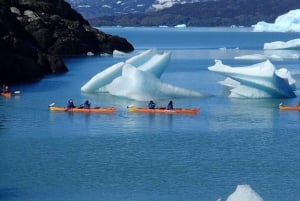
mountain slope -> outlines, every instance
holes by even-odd
[[[179,24],[185,24],[188,26],[228,26],[232,25],[243,26],[250,26],[260,21],[273,22],[276,18],[276,17],[294,9],[300,8],[300,2],[293,0],[263,0],[265,1],[257,0],[220,0],[216,1],[203,1],[194,3],[174,4],[172,7],[161,10],[143,13],[139,12],[123,14],[96,17],[88,20],[93,26],[113,26],[117,25],[124,26],[155,26],[162,25],[173,26]]]
[[[169,8],[177,4],[181,4],[192,3],[207,1],[213,1],[211,0],[133,0],[129,1],[115,0],[65,0],[70,3],[73,8],[82,14],[84,18],[88,19],[101,16],[113,16],[123,14],[138,13],[153,12],[167,8]]]

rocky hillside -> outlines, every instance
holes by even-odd
[[[115,49],[125,52],[133,51],[133,47],[126,39],[116,36],[109,35],[91,27],[87,21],[82,18],[82,16],[72,9],[70,5],[62,0],[0,0],[0,80],[0,84],[11,84],[31,82],[41,79],[44,75],[54,73],[60,73],[68,71],[63,61],[62,56],[71,55],[84,55],[88,52],[99,53],[107,53],[111,54]]]

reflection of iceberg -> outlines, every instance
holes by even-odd
[[[286,42],[281,41],[277,41],[269,43],[265,43],[264,45],[264,49],[272,49],[270,50],[279,49],[300,49],[300,39],[293,39],[295,40],[291,40]]]
[[[220,60],[216,60],[215,65],[207,68],[210,70],[222,74],[230,78],[222,82],[223,85],[231,88],[230,92],[230,97],[239,97],[256,98],[279,97],[290,98],[296,96],[294,92],[296,88],[295,81],[291,76],[287,69],[283,69],[276,70],[272,64],[268,59],[267,61],[250,66],[246,67],[232,67],[224,65]],[[238,82],[233,82],[232,80],[236,81]]]
[[[248,185],[238,185],[235,191],[228,197],[226,201],[263,201],[263,199]]]
[[[170,52],[165,52],[158,55],[157,50],[153,49],[151,50],[145,51],[131,58],[124,62],[120,62],[111,66],[97,74],[81,87],[81,91],[90,93],[101,92],[108,92],[114,95],[139,100],[147,100],[155,98],[174,97],[199,97],[201,94],[197,92],[173,86],[168,84],[162,83],[159,79],[170,61]]]
[[[300,9],[295,9],[297,10],[292,10],[285,14],[280,16],[276,19],[274,24],[263,22],[264,21],[259,22],[255,25],[252,26],[254,27],[253,31],[257,31],[259,32],[263,31],[276,32],[300,32]]]

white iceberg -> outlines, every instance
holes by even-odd
[[[201,95],[197,92],[178,87],[173,86],[169,84],[163,83],[155,76],[151,73],[146,71],[141,70],[129,64],[125,64],[122,69],[122,76],[119,77],[113,80],[113,82],[106,86],[105,90],[109,92],[110,94],[121,97],[128,98],[140,101],[145,101],[150,100],[154,98],[161,98],[159,99],[168,98],[194,97],[198,97]]]
[[[216,60],[214,65],[207,68],[211,71],[216,72],[230,78],[231,79],[225,79],[221,84],[228,87],[230,89],[230,93],[229,97],[242,98],[270,98],[274,97],[281,98],[289,98],[296,97],[295,92],[296,88],[295,81],[292,77],[287,69],[283,68],[276,70],[272,63],[268,60],[260,63],[245,67],[231,67],[223,64],[220,60]]]
[[[81,92],[91,93],[99,91],[100,88],[103,87],[111,82],[116,78],[121,75],[122,71],[122,68],[126,63],[134,66],[141,67],[139,68],[147,70],[150,68],[151,72],[159,78],[164,71],[169,61],[170,57],[170,52],[165,52],[162,54],[158,54],[156,49],[150,49],[130,58],[124,62],[120,62],[111,66],[100,72],[94,76],[85,84],[81,87]],[[154,62],[153,59],[155,56],[156,60]]]
[[[274,23],[269,23],[262,21],[257,23],[256,25],[252,25],[252,27],[254,27],[253,31],[260,32],[300,32],[300,9],[294,9],[296,10],[292,10],[287,13],[277,17]]]
[[[282,41],[277,41],[269,43],[264,43],[264,49],[267,50],[284,49],[300,49],[300,38],[298,39],[294,39],[286,42]]]
[[[185,24],[179,24],[174,26],[176,28],[186,28],[188,26]]]
[[[113,53],[113,54],[114,57],[125,56],[129,54],[118,50],[114,50]]]
[[[228,197],[226,201],[263,201],[263,200],[260,196],[260,195],[255,192],[249,185],[238,185],[235,191]]]
[[[93,77],[85,84],[81,87],[81,91],[86,93],[107,92],[113,95],[127,98],[142,101],[150,100],[150,99],[186,97],[199,97],[202,95],[198,92],[194,91],[170,85],[171,84],[162,83],[159,79],[166,68],[169,62],[171,54],[170,52],[164,52],[160,55],[155,48],[143,52],[129,59],[124,62],[120,62],[111,66],[100,72]]]
[[[250,55],[246,55],[238,56],[234,57],[234,59],[241,60],[265,60],[267,59],[265,55],[261,54],[254,54]]]
[[[269,59],[270,60],[281,61],[285,59],[299,59],[300,57],[297,52],[296,50],[266,50],[265,49],[264,54],[258,54],[246,55],[238,56],[234,57],[234,59],[239,60],[265,60]]]

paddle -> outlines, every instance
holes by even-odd
[[[48,107],[52,107],[56,104],[54,102],[50,104],[49,103]]]

